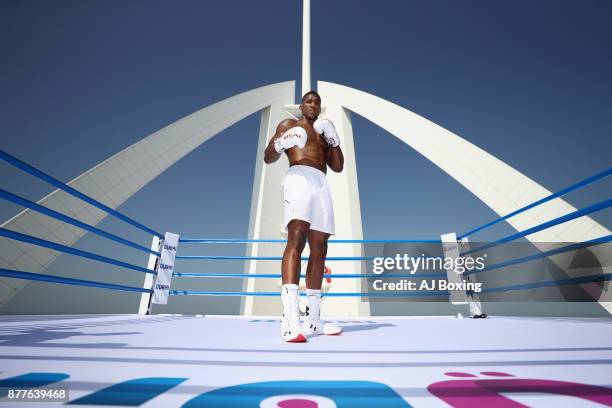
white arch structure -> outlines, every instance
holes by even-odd
[[[318,82],[318,90],[326,107],[325,116],[333,120],[343,140],[343,149],[346,160],[344,172],[327,174],[333,192],[337,239],[363,239],[351,114],[356,113],[375,123],[416,150],[468,189],[500,216],[546,196],[551,192],[487,152],[419,115],[383,99],[352,88],[328,82]],[[280,185],[288,164],[286,160],[272,165],[263,165],[263,151],[278,122],[288,116],[287,107],[295,101],[293,81],[261,87],[226,99],[194,113],[154,133],[111,157],[68,183],[72,187],[102,202],[112,208],[116,208],[141,188],[191,151],[229,126],[257,111],[261,111],[261,117],[248,238],[278,237],[283,211],[283,201]],[[67,245],[73,245],[86,232],[26,209],[2,225],[6,228]],[[5,239],[0,242],[0,267],[34,272],[41,271],[58,256],[57,252]],[[609,234],[608,230],[587,216],[526,237],[533,242],[579,242]],[[92,225],[101,221],[107,214],[60,191],[56,190],[38,202],[43,205]],[[558,198],[507,220],[515,229],[522,230],[573,211],[574,207]],[[325,301],[327,315],[362,316],[369,314],[369,304],[358,298],[331,298]],[[278,315],[281,303],[276,298],[248,297],[243,299],[242,313],[246,315]],[[3,305],[28,282],[16,279],[0,278],[0,301]],[[245,279],[245,289],[252,291],[278,291],[278,283],[265,279]],[[282,245],[254,244],[247,247],[247,254],[254,256],[279,255]],[[330,245],[328,256],[361,256],[361,245]],[[334,292],[361,292],[359,280],[341,279],[334,282]],[[278,264],[250,261],[245,264],[245,272],[251,274],[269,272],[271,266],[278,268]],[[360,273],[362,268],[359,262],[331,264],[334,273]],[[610,291],[606,290],[599,296],[599,303],[611,312]],[[595,248],[594,252],[602,265],[610,265],[610,254]],[[570,255],[562,254],[552,258],[556,264],[568,264]],[[588,291],[591,284],[582,285]]]
[[[114,155],[72,180],[67,184],[114,209],[180,159],[203,143],[229,126],[258,111],[262,111],[262,121],[281,120],[285,105],[294,102],[294,81],[288,81],[259,88],[236,95],[204,108],[173,123],[146,137]],[[32,211],[26,209],[1,225],[5,228],[70,246],[84,235],[85,231]],[[61,254],[55,251],[3,238],[0,242],[0,267],[10,269],[33,272],[40,272]],[[106,217],[106,213],[60,190],[55,190],[37,203],[94,226]],[[0,282],[0,307],[4,305],[26,285],[28,281],[1,277]],[[71,277],[87,279],[86,274]]]

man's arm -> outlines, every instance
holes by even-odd
[[[287,119],[282,121],[278,125],[274,135],[271,138],[265,150],[264,158],[264,162],[267,164],[273,163],[279,159],[282,153],[277,152],[274,144],[275,140],[279,138],[282,134],[295,125],[296,121],[292,119]]]
[[[341,149],[338,145],[337,147],[330,147],[327,152],[327,164],[333,171],[338,173],[342,172],[344,163],[344,157]]]
[[[313,124],[313,128],[317,133],[321,134],[328,144],[326,160],[327,165],[335,172],[340,172],[343,170],[344,158],[340,145],[340,139],[331,120],[324,118],[316,120]]]

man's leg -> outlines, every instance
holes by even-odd
[[[306,221],[294,219],[290,221],[287,227],[288,232],[287,243],[283,256],[281,270],[282,268],[282,284],[299,284],[301,257],[308,235],[310,224]]]
[[[330,234],[329,234],[314,230],[308,230],[308,241],[310,250],[310,254],[307,269],[306,287],[309,289],[321,289],[324,270],[325,259],[327,254],[327,244]]]
[[[308,230],[310,226],[308,222],[300,220],[291,220],[287,227],[288,231],[287,244],[283,255],[282,266],[282,284],[281,295],[283,306],[283,317],[281,325],[281,335],[284,340],[288,342],[302,342],[307,341],[300,326],[299,316],[299,295],[298,291],[300,270],[300,260],[306,241]]]
[[[321,288],[325,265],[325,261],[327,253],[327,244],[330,234],[314,230],[310,230],[308,234],[308,239],[310,250],[310,254],[307,269],[307,276],[306,281],[308,305],[306,309],[306,315],[304,323],[304,331],[307,335],[318,334],[327,334],[332,335],[339,334],[342,330],[338,327],[333,326],[320,321]]]

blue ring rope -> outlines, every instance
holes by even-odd
[[[115,210],[92,198],[84,194],[62,182],[22,161],[0,149],[0,158],[10,164],[38,178],[43,180],[52,185],[110,214],[148,233],[163,239],[165,236],[135,221]]]
[[[612,206],[612,199],[608,199],[585,208],[573,212],[549,221],[521,232],[514,234],[488,244],[472,249],[461,254],[461,256],[491,248],[532,234],[551,227],[589,214],[606,208]]]
[[[19,205],[30,209],[67,223],[88,231],[111,240],[134,248],[147,253],[160,256],[160,253],[115,235],[102,230],[96,227],[87,224],[61,213],[40,205],[36,203],[2,189],[0,189],[0,198],[7,200]]]
[[[152,293],[152,290],[134,287],[85,280],[61,277],[49,275],[26,272],[0,268],[0,276],[20,279],[41,281],[55,283],[71,285],[95,287],[109,289],[147,293]]]
[[[470,235],[501,222],[530,209],[564,195],[572,191],[576,190],[608,176],[612,173],[612,167],[596,174],[548,196],[542,199],[536,201],[519,209],[508,214],[483,225],[467,232],[457,238],[459,240]]]
[[[215,244],[238,244],[261,243],[286,243],[287,239],[233,239],[227,238],[211,239],[183,238],[179,238],[179,243],[192,243]],[[441,240],[420,240],[416,239],[406,240],[361,240],[339,239],[333,239],[328,241],[328,243],[350,243],[357,244],[361,243],[365,244],[374,243],[441,243]]]
[[[425,296],[429,297],[440,296],[448,296],[448,291],[428,291],[423,293],[414,292],[398,293],[388,292],[358,293],[341,292],[331,293],[322,293],[322,297],[421,297]],[[206,291],[195,291],[175,290],[171,290],[169,295],[193,295],[216,296],[280,296],[280,292],[228,292]],[[300,296],[306,296],[306,293],[300,293]]]
[[[194,256],[176,256],[176,259],[195,260],[247,260],[270,261],[275,261],[282,260],[282,256],[246,256],[204,255],[196,255]],[[327,257],[326,260],[329,261],[358,261],[371,260],[375,259],[375,257]],[[310,258],[306,257],[301,257],[301,261],[306,261]]]
[[[515,290],[522,290],[543,287],[565,286],[566,285],[599,282],[612,280],[612,272],[607,274],[586,276],[582,277],[564,279],[562,280],[538,282],[531,284],[523,284],[506,286],[487,289],[483,289],[480,294],[488,293],[503,292]]]
[[[553,281],[539,282],[531,284],[514,285],[481,290],[480,294],[489,293],[528,289],[541,287],[562,286],[573,284],[579,284],[612,280],[612,273],[607,274],[589,276]],[[325,297],[401,297],[444,296],[448,295],[448,291],[429,291],[424,293],[416,292],[401,292],[403,293],[387,292],[359,293],[327,293],[321,294]],[[217,296],[279,296],[280,292],[229,292],[207,291],[197,291],[171,290],[169,295],[194,295]],[[300,293],[300,296],[305,296],[305,293]]]
[[[324,274],[322,278],[360,278],[364,279],[373,278],[411,278],[415,279],[424,278],[438,278],[447,277],[447,273],[432,273],[430,274],[405,274],[389,275],[383,274],[379,275],[375,274]],[[236,274],[228,273],[230,274],[218,273],[185,273],[175,272],[172,276],[181,277],[206,277],[217,278],[217,277],[228,278],[281,278],[282,274]],[[306,274],[301,274],[299,278],[305,278]]]
[[[481,270],[473,270],[462,274],[464,275],[471,275],[501,268],[542,258],[547,257],[577,249],[598,245],[604,243],[612,242],[612,235],[602,236],[588,241],[572,244],[559,248],[531,255],[516,259],[493,264]]]
[[[135,265],[120,261],[110,258],[92,253],[49,241],[34,237],[28,235],[13,231],[4,228],[0,228],[0,236],[44,247],[66,253],[94,260],[101,262],[118,266],[137,271],[157,275],[157,272]]]

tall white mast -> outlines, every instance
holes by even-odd
[[[303,33],[302,56],[302,82],[301,80],[302,91],[299,96],[300,98],[306,93],[312,90],[311,85],[310,56],[310,0],[303,0]]]

